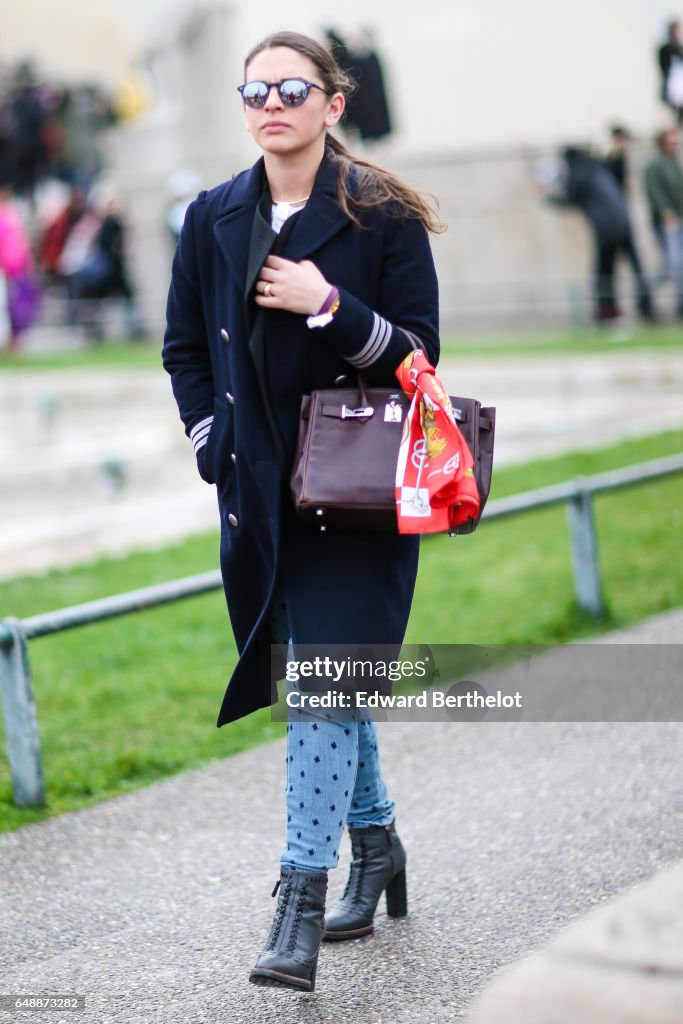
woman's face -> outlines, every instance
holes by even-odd
[[[255,109],[244,106],[247,129],[264,152],[283,156],[298,155],[319,149],[327,129],[335,125],[343,114],[344,98],[340,92],[330,97],[318,89],[310,89],[306,101],[298,107],[285,106],[277,90],[272,88],[263,108]],[[325,87],[316,65],[309,58],[287,47],[277,47],[262,51],[248,64],[246,81],[279,82],[288,78],[298,78]]]

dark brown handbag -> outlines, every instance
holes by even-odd
[[[410,406],[410,400],[401,389],[367,389],[360,374],[357,387],[315,391],[302,399],[297,449],[291,479],[291,489],[296,511],[300,518],[325,530],[398,532],[395,498],[395,475],[403,424]],[[477,399],[450,397],[456,419],[473,456],[475,477],[480,495],[479,516],[453,528],[450,535],[470,533],[476,528],[490,491],[495,424],[495,408],[482,408]]]

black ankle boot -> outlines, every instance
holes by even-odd
[[[338,941],[355,938],[372,933],[374,915],[381,893],[386,890],[387,914],[391,917],[401,917],[407,915],[406,875],[405,871],[406,855],[393,823],[386,826],[374,826],[367,828],[349,828],[353,857],[349,876],[343,895],[326,917],[323,937],[324,941]]]
[[[313,991],[319,950],[322,936],[327,885],[327,874],[308,873],[283,867],[272,896],[280,889],[277,908],[268,941],[249,976],[249,980],[257,985],[290,987],[306,991]]]

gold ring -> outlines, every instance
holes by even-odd
[[[264,296],[269,297],[270,297],[271,291],[271,287],[270,283],[267,283],[264,289]]]

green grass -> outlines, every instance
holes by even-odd
[[[445,334],[442,339],[442,351],[444,356],[475,357],[499,354],[545,356],[569,354],[652,350],[683,347],[683,328],[671,325],[637,330],[630,340],[616,344],[604,333],[591,329],[581,332],[555,331],[531,331],[489,335]],[[0,372],[9,371],[80,369],[107,367],[160,367],[161,334],[158,340],[146,342],[110,340],[100,345],[55,352],[9,352],[0,350]]]
[[[226,682],[236,656],[222,593],[216,593],[31,642],[30,649],[48,795],[47,808],[21,810],[13,806],[5,750],[0,748],[0,829],[6,829],[84,806],[283,735],[283,724],[271,722],[268,708],[217,731],[214,724]],[[411,643],[557,643],[632,622],[683,603],[683,564],[680,558],[683,480],[680,476],[598,497],[595,504],[607,615],[598,625],[578,610],[574,602],[565,508],[557,507],[485,524],[470,537],[424,539],[415,601],[406,640]],[[0,615],[26,616],[196,573],[217,566],[218,534],[207,533],[160,551],[147,552],[0,583]],[[574,453],[496,472],[492,498],[682,451],[683,430],[586,453]]]
[[[104,367],[134,368],[141,367],[161,367],[161,336],[156,341],[110,340],[98,345],[61,350],[31,352],[0,350],[0,373],[4,371],[16,372],[52,370],[93,369]]]
[[[679,325],[663,325],[658,327],[638,328],[631,339],[618,342],[611,340],[608,333],[591,328],[573,333],[552,331],[516,332],[476,337],[446,335],[442,339],[442,356],[481,357],[488,355],[533,356],[537,358],[544,356],[626,352],[659,349],[677,349],[683,347],[683,327]]]
[[[562,642],[632,623],[661,610],[683,605],[683,568],[678,551],[683,515],[683,478],[679,476],[595,497],[594,504],[606,614],[599,624],[578,608],[573,596],[573,581],[566,510],[564,506],[551,507],[496,522],[484,523],[472,537],[428,539],[423,545],[414,609],[406,638],[408,642],[506,644]],[[526,490],[681,451],[683,432],[674,432],[647,443],[639,441],[579,456],[568,455],[546,464],[536,463],[520,474],[517,482]],[[512,469],[498,473],[493,498],[518,491]]]

